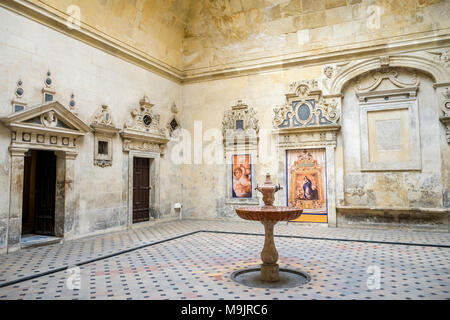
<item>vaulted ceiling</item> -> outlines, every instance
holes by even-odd
[[[394,43],[428,37],[434,41],[450,33],[450,0],[240,0],[14,0],[15,3],[26,3],[35,10],[47,13],[64,21],[74,16],[74,8],[79,10],[82,30],[111,43],[139,58],[180,77],[193,77],[206,72],[221,72],[227,69],[238,69],[250,66],[262,66],[275,62],[285,64],[293,59],[301,59],[339,52],[347,52],[380,46],[390,47]],[[8,1],[0,0],[2,4]]]

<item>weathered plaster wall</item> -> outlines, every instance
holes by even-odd
[[[450,27],[450,1],[446,0],[274,0],[200,0],[192,2],[189,14],[183,48],[183,59],[185,71],[195,73],[194,69],[217,69],[242,66],[239,62],[247,61],[243,64],[252,64],[289,58],[293,55],[309,56],[327,52],[336,52],[342,49],[357,48],[391,43],[399,40],[416,39],[429,35],[438,35]]]
[[[108,39],[156,59],[177,69],[181,69],[182,43],[187,15],[191,0],[140,0],[136,1],[122,0],[107,1],[93,0],[28,0],[31,2],[65,19],[74,11],[68,10],[72,6],[78,6],[80,10],[80,19],[83,27]]]
[[[74,92],[78,115],[85,123],[90,124],[92,116],[102,103],[109,106],[116,127],[122,128],[124,123],[129,121],[131,110],[139,105],[139,101],[145,93],[155,106],[154,111],[161,115],[161,125],[166,126],[171,115],[170,108],[173,103],[181,104],[181,90],[179,85],[129,63],[125,62],[21,16],[6,10],[0,9],[0,91],[0,116],[6,115],[12,112],[11,101],[14,97],[16,83],[20,78],[23,82],[24,98],[30,107],[42,102],[42,89],[47,70],[51,71],[56,94],[55,99],[67,107],[71,96]],[[113,162],[112,167],[101,168],[93,165],[94,149],[94,137],[92,131],[78,142],[79,153],[76,159],[76,180],[75,187],[79,193],[79,220],[76,226],[77,235],[82,235],[106,229],[125,226],[127,219],[127,205],[126,190],[123,186],[123,164],[122,139],[117,135],[113,141]],[[0,124],[0,238],[0,249],[5,246],[6,222],[8,217],[10,156],[8,149],[10,142],[10,131]],[[172,182],[179,180],[181,170],[163,157],[160,167],[165,176],[161,181],[161,216],[173,214],[172,203],[180,201],[181,194],[180,185]],[[169,142],[168,153],[173,143]]]

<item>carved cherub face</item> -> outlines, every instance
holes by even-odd
[[[333,75],[334,70],[333,67],[329,66],[326,66],[324,69],[324,73],[327,78],[330,79]]]

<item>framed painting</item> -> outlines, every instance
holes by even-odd
[[[326,149],[303,149],[299,150],[286,150],[286,165],[287,205],[291,207],[303,208],[303,213],[301,217],[293,221],[306,222],[328,223],[327,214],[328,214],[327,201],[326,157]]]
[[[252,170],[251,155],[247,154],[242,155],[233,155],[232,158],[232,198],[237,199],[243,199],[252,198]]]

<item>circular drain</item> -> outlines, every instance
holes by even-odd
[[[261,281],[261,268],[251,268],[237,271],[232,274],[230,278],[239,283],[250,287],[261,288],[290,288],[300,286],[309,282],[311,278],[308,274],[298,271],[287,269],[279,268],[279,276],[280,280],[276,282],[269,282]]]

